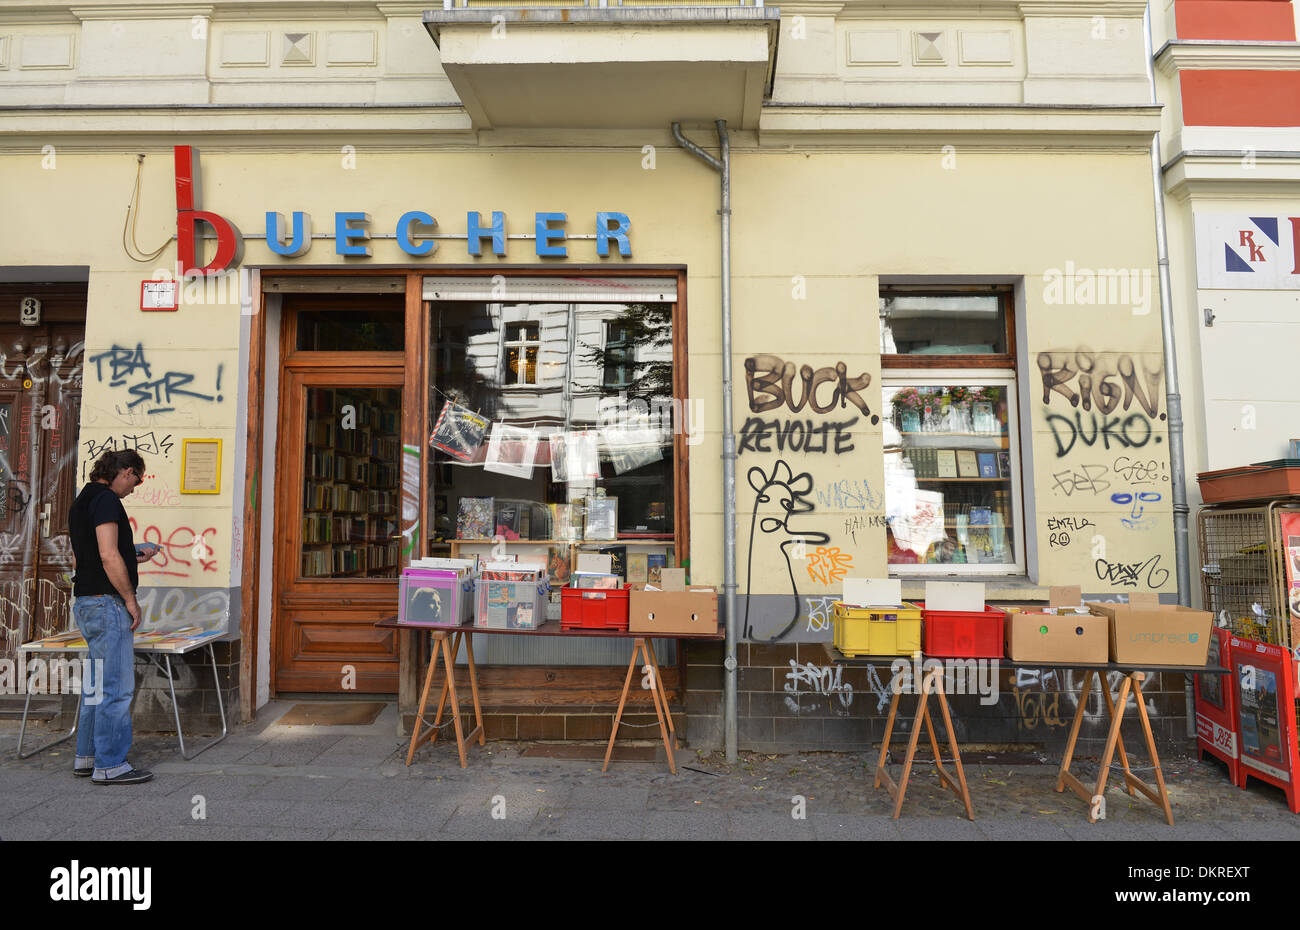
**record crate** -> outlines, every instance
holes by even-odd
[[[561,590],[561,630],[582,629],[627,630],[629,625],[629,602],[630,588],[626,587],[616,589],[606,589],[566,587]]]
[[[918,606],[905,602],[899,607],[857,607],[836,602],[833,614],[834,646],[846,657],[911,655],[921,650],[922,626],[922,611]]]
[[[984,611],[938,611],[925,609],[925,602],[920,602],[924,624],[924,655],[939,657],[1000,659],[1004,657],[1004,627],[1006,616],[1004,611],[986,605]]]
[[[475,575],[454,570],[408,567],[403,569],[399,584],[399,623],[434,623],[450,625],[463,625],[472,621],[473,617]]]
[[[546,608],[549,592],[549,586],[542,572],[537,580],[519,580],[479,579],[476,584],[476,607],[474,621],[475,627],[493,629],[536,630],[546,622]]]

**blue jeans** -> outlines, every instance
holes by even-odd
[[[110,595],[76,597],[72,616],[87,642],[93,673],[101,675],[102,697],[98,704],[86,703],[91,691],[83,684],[83,699],[79,719],[76,752],[79,766],[93,757],[96,777],[112,777],[130,768],[125,762],[133,740],[131,706],[134,688],[134,661],[132,620],[120,598]]]

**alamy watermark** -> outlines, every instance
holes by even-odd
[[[103,700],[103,660],[86,657],[51,658],[42,656],[35,656],[27,660],[0,659],[0,695],[54,695],[83,695],[83,703],[94,706]]]
[[[251,276],[248,268],[203,275],[193,274],[186,277],[182,272],[181,262],[177,262],[174,270],[163,268],[155,269],[151,277],[152,281],[176,281],[176,307],[188,306],[239,305],[244,315],[250,315],[255,311],[251,288]]]
[[[1054,268],[1045,270],[1043,286],[1043,302],[1049,305],[1126,305],[1131,307],[1133,315],[1148,315],[1152,309],[1154,273],[1151,268],[1103,269],[1077,268],[1073,261],[1066,261],[1064,269]]]
[[[649,431],[662,435],[686,435],[687,445],[699,445],[704,439],[700,429],[703,419],[704,400],[658,397],[649,401],[639,398],[629,398],[625,390],[616,395],[603,397],[598,401],[597,414],[599,428],[634,433]]]
[[[892,694],[921,694],[924,686],[926,693],[934,693],[937,685],[941,687],[944,694],[979,695],[981,705],[987,706],[996,704],[1000,696],[999,683],[1000,662],[996,659],[922,659],[919,651],[910,659],[902,657],[896,659],[890,664],[891,677],[889,688]],[[934,674],[937,670],[943,674]]]

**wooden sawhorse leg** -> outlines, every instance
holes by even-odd
[[[942,784],[954,793],[963,804],[968,818],[974,820],[973,809],[944,689],[942,668],[933,668],[922,681],[912,728],[900,781],[895,784],[886,767],[891,736],[902,689],[896,689],[891,703],[879,758],[875,771],[874,786],[878,788],[883,783],[895,803],[893,819],[899,819],[922,726],[927,732],[934,756],[934,763]],[[944,766],[942,756],[928,709],[928,695],[932,692],[936,694],[946,729],[957,778],[954,779]]]
[[[1088,822],[1096,822],[1104,807],[1104,799],[1111,763],[1117,749],[1124,772],[1124,788],[1130,794],[1139,791],[1163,810],[1168,825],[1174,825],[1173,815],[1141,689],[1145,676],[1142,671],[1132,671],[1125,676],[1117,697],[1112,701],[1105,679],[1095,669],[1085,672],[1083,687],[1055,788],[1059,792],[1068,786],[1089,805]],[[1111,720],[1094,791],[1090,794],[1082,782],[1069,771],[1093,675],[1097,676],[1105,704]],[[1135,696],[1144,737],[1158,785],[1152,788],[1133,774],[1122,742],[1121,725],[1130,692]]]
[[[652,652],[646,639],[637,636],[634,640],[634,647],[614,721],[602,768],[603,773],[608,768],[632,680],[637,671],[638,655],[642,656],[649,669],[652,701],[654,705],[670,771],[676,775],[675,756],[676,736],[670,713],[665,718],[668,707],[666,697],[662,692],[662,680]],[[669,733],[670,729],[673,735],[670,742]]]
[[[480,746],[485,745],[477,685],[477,677],[471,642],[461,630],[449,634],[445,631],[436,631],[432,633],[433,647],[430,663],[416,717],[406,763],[411,766],[417,747],[426,741],[432,743],[437,741],[447,698],[451,698],[451,710],[461,767],[467,768],[467,745],[477,737]],[[463,731],[459,702],[454,679],[454,660],[462,642],[466,645],[469,678],[471,686],[475,716],[475,729],[466,735]],[[444,670],[443,682],[434,723],[422,730],[430,691],[440,659]]]

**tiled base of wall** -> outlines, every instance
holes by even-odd
[[[534,705],[502,705],[482,707],[484,731],[487,739],[531,740],[608,740],[617,706],[598,704],[541,707]],[[619,731],[619,739],[661,739],[657,717],[651,708],[638,705],[625,708]],[[685,738],[686,716],[683,707],[670,706],[673,723],[680,737]],[[462,708],[462,720],[467,732],[473,725],[472,705]],[[409,739],[415,714],[404,714],[402,734]],[[455,737],[452,729],[448,727],[440,739]],[[426,726],[433,721],[429,717]]]
[[[232,728],[239,720],[239,675],[240,641],[216,643],[214,647],[217,666],[217,681],[214,685],[212,666],[206,649],[170,658],[181,722],[187,737],[191,734],[216,734],[222,729],[218,701],[218,685],[227,723]],[[132,715],[134,728],[139,732],[174,732],[176,728],[169,685],[165,671],[144,658],[136,657],[136,689]]]
[[[884,733],[890,697],[891,660],[882,660],[872,668],[835,663],[824,644],[738,644],[738,747],[743,750],[774,752],[809,751],[864,751],[878,747]],[[985,705],[978,694],[948,695],[959,745],[1022,745],[1059,753],[1065,744],[1076,708],[1083,672],[1048,674],[999,668],[997,702]],[[693,748],[719,749],[723,747],[723,645],[691,643],[687,652],[687,739]],[[1183,673],[1152,673],[1143,687],[1157,745],[1186,747],[1188,743]],[[1102,752],[1109,722],[1099,690],[1093,685],[1076,753],[1093,756]],[[906,745],[917,698],[905,693],[901,699],[891,743]],[[1145,751],[1135,706],[1131,700],[1124,722],[1125,745],[1144,759]],[[933,697],[930,707],[940,741],[944,740],[943,724]],[[1112,694],[1118,690],[1118,673],[1112,673]]]

